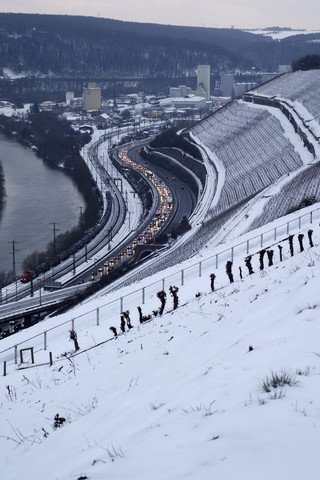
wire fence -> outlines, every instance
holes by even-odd
[[[285,223],[275,223],[272,229],[259,229],[259,234],[255,235],[251,232],[242,237],[242,241],[234,244],[226,249],[219,249],[212,255],[189,265],[170,274],[122,295],[106,303],[44,330],[40,333],[26,339],[0,351],[0,363],[4,362],[4,373],[9,364],[18,365],[18,349],[32,349],[36,352],[46,352],[51,344],[60,343],[60,350],[68,348],[70,330],[82,331],[94,327],[98,328],[102,326],[107,328],[110,336],[110,326],[119,324],[121,315],[126,311],[131,311],[132,324],[139,324],[138,313],[134,314],[139,306],[149,314],[153,312],[159,304],[157,292],[168,290],[171,285],[179,286],[179,298],[180,304],[186,303],[190,298],[190,288],[190,284],[197,285],[196,279],[205,276],[208,280],[206,284],[209,292],[213,290],[209,279],[215,278],[214,290],[218,291],[230,284],[230,278],[226,273],[225,267],[227,262],[231,262],[234,279],[238,280],[249,275],[248,260],[253,271],[263,270],[267,262],[260,253],[273,252],[266,257],[269,265],[280,262],[320,242],[312,227],[319,225],[320,215],[320,207],[309,209],[307,213],[298,216],[290,215]],[[83,340],[83,348],[92,346],[92,340],[88,335]]]

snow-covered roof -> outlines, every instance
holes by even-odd
[[[104,118],[102,119],[108,120],[112,118],[106,113],[103,113],[99,115],[99,118]]]

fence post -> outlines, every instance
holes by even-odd
[[[274,239],[276,242],[277,236],[277,227],[275,227],[274,230]]]
[[[202,275],[202,263],[200,260],[199,265],[199,277],[203,276]]]
[[[311,210],[310,215],[310,223],[312,223],[312,213],[313,213]]]
[[[74,318],[72,318],[71,321],[71,329],[73,332],[74,328]]]
[[[162,289],[164,292],[165,288],[165,280],[163,277],[162,282]]]
[[[14,352],[15,364],[19,363],[18,362],[18,349],[17,345],[14,345]]]
[[[49,361],[51,367],[53,364],[52,352],[49,352]]]
[[[142,290],[142,304],[145,304],[145,287],[143,287]]]
[[[234,247],[232,247],[231,250],[231,260],[233,263],[234,251]]]
[[[123,297],[120,297],[120,316],[122,314],[123,310]]]
[[[6,366],[7,362],[5,360],[4,362],[4,367],[3,372],[3,376],[6,376]]]
[[[287,222],[287,234],[289,234],[289,222]]]
[[[261,249],[263,246],[263,232],[261,235]]]
[[[247,256],[249,253],[249,241],[250,241],[248,238],[247,243]]]
[[[181,270],[181,284],[183,287],[184,283],[184,270]]]
[[[299,220],[297,221],[299,221],[298,225],[299,231],[301,228],[301,216],[299,216]]]
[[[216,254],[216,269],[218,269],[218,254]]]
[[[44,350],[47,350],[47,331],[45,331],[43,332],[44,336]]]
[[[99,307],[97,307],[96,312],[96,325],[99,326]]]

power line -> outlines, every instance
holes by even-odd
[[[15,280],[16,278],[16,259],[15,254],[20,250],[15,247],[18,242],[14,241],[11,241],[7,242],[12,244],[12,262],[13,276]]]

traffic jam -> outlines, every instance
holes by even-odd
[[[99,280],[103,275],[107,275],[126,261],[134,256],[137,245],[143,245],[154,242],[156,236],[164,226],[168,219],[173,208],[172,193],[170,189],[166,183],[155,176],[153,172],[149,170],[144,166],[130,159],[127,153],[127,148],[123,148],[119,151],[118,155],[122,162],[139,172],[147,177],[157,190],[159,198],[159,204],[154,216],[146,228],[141,232],[139,236],[117,254],[104,263],[104,266],[99,268],[97,272],[91,272],[91,280]]]

